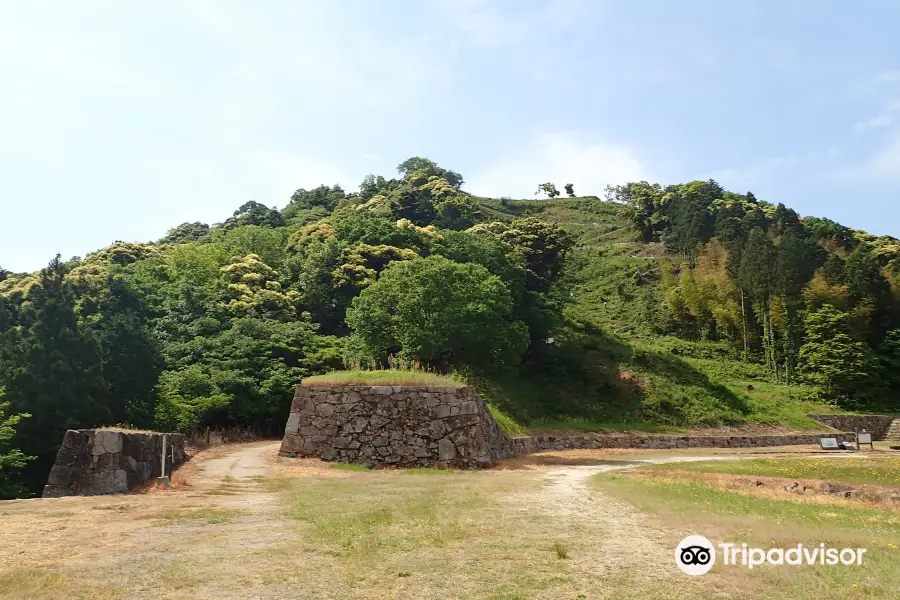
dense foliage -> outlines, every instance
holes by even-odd
[[[551,200],[521,201],[480,199],[462,191],[463,176],[415,156],[398,165],[398,178],[369,175],[354,194],[336,185],[297,190],[282,210],[247,201],[221,224],[183,223],[150,244],[117,242],[83,258],[55,259],[34,274],[0,274],[0,496],[41,489],[65,429],[117,424],[180,431],[237,424],[275,435],[282,428],[296,381],[341,367],[347,361],[367,365],[394,357],[465,377],[479,387],[503,423],[648,422],[669,425],[796,420],[780,394],[827,401],[851,408],[894,406],[900,382],[900,324],[895,280],[900,269],[900,242],[856,232],[825,219],[801,218],[791,210],[725,191],[713,181],[664,187],[642,182],[609,189],[610,201],[574,197],[574,184],[565,184],[566,200],[551,182],[538,186]]]
[[[715,181],[663,187],[642,182],[609,189],[610,198],[624,204],[643,242],[659,243],[678,258],[667,263],[662,285],[666,320],[656,330],[694,340],[720,341],[739,349],[745,360],[756,360],[765,365],[775,379],[789,383],[801,379],[819,386],[821,395],[851,407],[894,407],[898,382],[893,367],[900,333],[900,298],[897,287],[900,275],[900,243],[893,237],[875,237],[820,218],[802,218],[791,209],[757,200],[752,194],[740,195],[724,191]]]

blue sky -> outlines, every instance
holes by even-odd
[[[138,2],[39,0],[0,3],[0,266],[16,271],[42,268],[56,252],[81,256],[115,240],[150,241],[183,221],[220,222],[247,199],[283,207],[295,188],[337,183],[353,190],[368,172],[391,175],[399,162],[412,155],[426,156],[465,175],[467,191],[530,198],[539,182],[573,182],[578,193],[602,195],[604,185],[642,179],[670,183],[713,177],[728,188],[875,233],[900,235],[900,3],[889,1],[661,1],[541,0],[242,2],[211,0]]]

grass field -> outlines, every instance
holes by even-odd
[[[349,384],[368,385],[415,385],[460,387],[466,385],[464,381],[451,376],[421,371],[393,369],[385,369],[381,370],[356,370],[336,371],[322,375],[314,376],[303,379],[302,383],[309,385],[345,385]]]
[[[711,473],[721,473],[804,479],[813,479],[852,484],[868,484],[900,487],[900,458],[893,457],[835,458],[798,458],[760,459],[726,463],[720,462],[702,462],[680,465],[659,465],[655,469],[673,469]]]
[[[597,451],[548,453],[515,459],[491,470],[475,472],[417,469],[402,471],[360,469],[308,459],[278,458],[278,444],[266,443],[216,448],[185,465],[178,488],[135,495],[0,503],[0,599],[210,599],[469,599],[502,600],[549,599],[670,600],[674,598],[720,599],[895,598],[900,581],[896,543],[900,540],[900,511],[840,502],[825,505],[733,494],[691,483],[641,479],[625,475],[649,461],[692,458],[684,453]],[[824,542],[869,548],[865,565],[857,569],[783,567],[748,571],[716,567],[709,575],[693,579],[682,574],[674,565],[673,548],[688,532],[769,545]]]
[[[705,481],[640,477],[642,469],[627,474],[598,475],[591,484],[602,493],[628,503],[651,516],[652,521],[669,531],[667,540],[673,546],[688,533],[703,535],[715,543],[732,542],[765,548],[825,545],[838,548],[867,548],[862,566],[763,566],[752,572],[745,567],[717,565],[703,579],[721,590],[741,589],[744,595],[738,597],[777,599],[849,598],[896,598],[900,583],[900,506],[871,505],[831,498],[779,497],[768,490],[760,490],[758,494],[721,489]],[[897,460],[798,458],[772,459],[671,464],[647,467],[655,472],[678,471],[800,478],[814,478],[857,483],[883,483],[896,480]]]

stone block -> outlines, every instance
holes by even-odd
[[[95,495],[101,495],[127,492],[129,488],[125,470],[118,469],[116,470],[99,471],[91,474],[87,478],[78,488],[78,495],[86,496]]]
[[[438,459],[442,461],[450,461],[457,457],[457,450],[454,444],[449,438],[445,437],[438,441]]]
[[[76,481],[76,472],[69,468],[59,465],[54,465],[51,470],[47,483],[48,486],[68,487],[71,484]]]
[[[300,414],[296,412],[290,412],[285,428],[285,433],[295,434],[298,432],[300,419]]]
[[[320,403],[315,406],[315,411],[317,415],[324,417],[329,417],[334,414],[334,406],[329,403]]]
[[[302,451],[303,443],[303,438],[298,435],[288,435],[286,434],[282,441],[280,452],[285,453],[296,453]]]
[[[91,453],[95,455],[118,453],[122,452],[122,433],[113,431],[96,431],[94,435]]]

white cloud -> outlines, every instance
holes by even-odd
[[[884,113],[869,119],[855,123],[854,126],[854,131],[861,132],[882,128],[890,126],[894,120],[894,115],[888,113]]]
[[[874,76],[873,81],[877,83],[900,83],[900,70],[886,70],[879,73]]]
[[[884,147],[872,156],[860,169],[859,173],[870,178],[877,179],[900,181],[900,134],[898,134]]]
[[[900,131],[895,131],[887,138],[887,142],[867,158],[857,163],[833,171],[830,175],[831,179],[847,183],[863,182],[867,183],[878,182],[887,182],[900,183]]]
[[[900,113],[900,101],[893,101],[885,106],[881,113],[871,118],[858,122],[854,126],[854,131],[859,132],[863,132],[888,127],[895,122],[897,114]]]
[[[525,198],[533,197],[538,184],[548,181],[555,183],[560,190],[565,183],[573,183],[577,194],[602,196],[606,185],[647,179],[647,169],[628,147],[588,141],[578,134],[570,133],[557,133],[537,137],[518,152],[499,160],[485,169],[467,178],[466,190],[474,194],[493,197],[507,196]]]

